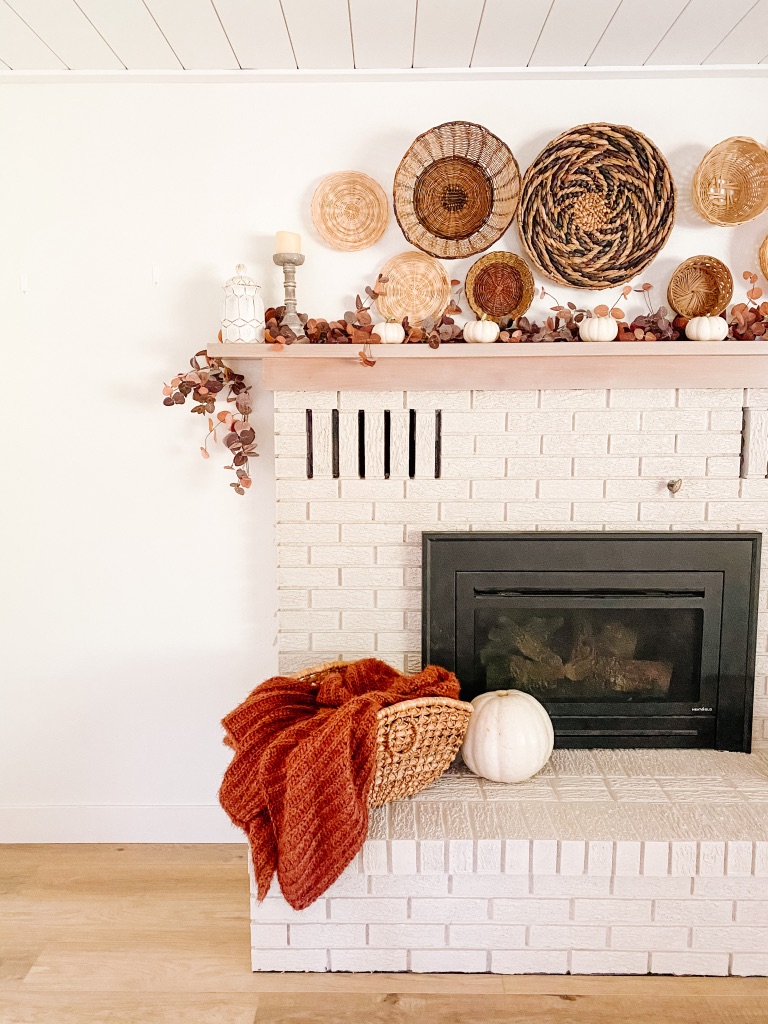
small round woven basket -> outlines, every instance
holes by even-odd
[[[768,209],[768,149],[753,139],[746,137],[732,137],[716,145],[705,154],[694,175],[692,185],[692,200],[700,215],[710,223],[722,226],[738,225],[754,219]]]
[[[471,704],[444,697],[425,697],[393,704],[377,713],[376,768],[368,799],[369,806],[374,807],[410,796],[430,786],[445,772],[455,757],[463,741],[473,709]],[[294,678],[307,678],[330,668],[342,666],[344,662],[330,662],[294,673]]]
[[[764,277],[768,280],[768,236],[766,236],[761,245],[759,251],[759,263],[761,271]]]
[[[465,121],[451,121],[431,129],[416,138],[404,156],[395,174],[393,194],[395,214],[406,239],[424,252],[445,259],[465,258],[487,249],[507,230],[516,212],[520,191],[520,171],[514,156],[504,142],[483,126]]]
[[[678,266],[669,282],[667,296],[669,304],[677,313],[689,318],[701,316],[717,316],[724,310],[733,297],[734,284],[731,273],[727,266],[715,257],[700,255],[688,259]]]
[[[388,202],[384,190],[374,179],[361,172],[344,171],[332,174],[323,179],[313,195],[311,213],[314,224],[324,241],[333,248],[344,251],[356,251],[371,246],[380,239],[386,229],[388,218]]]
[[[492,252],[481,257],[473,264],[468,273],[465,288],[469,305],[479,317],[485,316],[498,322],[503,318],[521,316],[530,306],[534,293],[534,281],[530,270],[524,260],[515,254],[507,252]]]
[[[381,274],[388,279],[385,286],[386,294],[378,295],[375,301],[378,311],[387,319],[401,321],[407,316],[411,326],[418,326],[429,317],[436,319],[441,316],[449,304],[451,291],[450,279],[444,267],[435,259],[421,252],[407,251],[391,258],[382,269]]]
[[[644,134],[624,125],[596,123],[575,127],[558,136],[543,149],[525,174],[518,218],[521,239],[531,259],[542,274],[562,284],[585,289],[601,289],[621,285],[643,270],[659,253],[672,231],[675,209],[675,188],[669,167],[659,149]]]

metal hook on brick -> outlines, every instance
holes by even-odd
[[[674,479],[668,481],[666,485],[671,495],[674,495],[678,493],[682,487],[683,481],[682,479]]]

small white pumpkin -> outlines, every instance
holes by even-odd
[[[481,694],[472,701],[473,711],[461,751],[465,763],[473,773],[493,781],[508,783],[520,782],[533,776],[545,765],[551,755],[554,744],[554,732],[551,720],[545,708],[530,694],[517,690],[492,690]]]
[[[586,318],[579,324],[579,334],[582,341],[591,342],[603,342],[616,340],[618,332],[618,322],[612,315],[596,316]]]
[[[399,344],[403,342],[405,337],[405,332],[401,324],[395,320],[389,320],[374,326],[374,333],[380,337],[382,344]]]
[[[498,339],[500,331],[499,327],[497,323],[488,319],[484,313],[480,320],[469,322],[463,327],[463,333],[465,341],[469,343],[493,343]]]
[[[723,341],[728,335],[728,325],[725,319],[720,316],[713,316],[707,315],[692,318],[686,325],[685,332],[688,339],[699,341]]]

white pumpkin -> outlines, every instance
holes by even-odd
[[[491,320],[487,319],[485,313],[481,319],[473,322],[468,322],[463,329],[463,335],[466,342],[471,343],[493,343],[498,339],[500,331],[498,324]]]
[[[728,335],[728,325],[725,319],[719,316],[707,316],[693,317],[686,325],[685,332],[688,339],[699,341],[723,341]]]
[[[463,759],[473,773],[493,781],[508,783],[520,782],[533,776],[545,765],[552,753],[554,742],[554,733],[551,720],[545,708],[530,694],[517,690],[492,690],[481,694],[472,701],[473,710],[462,748]]]
[[[379,336],[382,344],[399,344],[403,342],[405,337],[405,332],[401,323],[394,320],[389,321],[375,325],[374,329],[374,333]]]
[[[612,315],[598,316],[585,318],[579,325],[579,334],[582,341],[595,342],[613,341],[618,335],[618,322]]]

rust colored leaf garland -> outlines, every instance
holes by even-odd
[[[528,254],[542,274],[562,284],[577,288],[598,289],[622,285],[646,268],[666,244],[674,222],[676,195],[672,175],[662,154],[651,140],[631,127],[603,123],[576,126],[557,137],[543,149],[524,176],[519,215],[520,235]]]
[[[200,449],[203,458],[209,458],[208,441],[218,442],[218,431],[224,432],[222,443],[228,450],[232,460],[226,468],[234,473],[235,478],[229,485],[237,494],[242,495],[252,486],[249,458],[257,457],[255,433],[249,422],[252,406],[249,386],[245,384],[244,376],[235,372],[217,357],[210,357],[202,349],[190,359],[191,370],[178,373],[162,390],[164,406],[171,407],[185,404],[189,396],[197,403],[191,409],[192,413],[207,416],[208,432]],[[220,410],[214,422],[212,417],[217,401],[226,387],[225,401],[234,405],[235,411]]]
[[[746,293],[747,302],[736,303],[732,308],[729,323],[730,333],[733,338],[740,340],[755,340],[765,338],[768,333],[768,302],[759,302],[763,295],[763,291],[758,285],[758,275],[752,271],[744,271],[742,276],[748,287]]]

